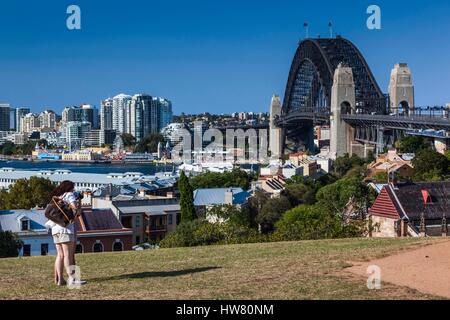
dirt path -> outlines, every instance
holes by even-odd
[[[429,245],[418,249],[400,253],[392,256],[368,262],[363,262],[353,263],[354,266],[346,269],[346,272],[351,272],[358,275],[368,277],[366,271],[369,266],[375,265],[381,268],[381,278],[382,282],[387,282],[402,286],[410,287],[424,293],[443,297],[450,298],[450,240]]]

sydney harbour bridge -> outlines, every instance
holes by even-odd
[[[436,131],[436,136],[448,141],[448,133],[450,129],[450,121],[448,117],[448,108],[443,107],[439,115],[435,113],[431,114],[421,108],[416,108],[414,102],[414,88],[409,67],[403,63],[396,65],[392,72],[388,95],[382,92],[366,61],[356,46],[348,40],[341,37],[323,39],[306,39],[300,43],[294,57],[288,78],[283,103],[280,107],[271,105],[272,120],[271,128],[281,130],[278,138],[271,137],[273,151],[278,148],[280,153],[313,148],[313,128],[317,125],[331,125],[331,145],[334,140],[347,140],[334,143],[337,155],[353,152],[352,148],[362,150],[362,148],[381,151],[385,146],[393,145],[396,140],[409,132],[422,132],[428,129]],[[275,141],[281,139],[279,146]]]
[[[393,146],[397,140],[408,134],[425,136],[448,148],[450,140],[450,120],[449,116],[450,106],[421,108],[415,105],[412,73],[406,63],[400,63],[394,66],[390,78],[388,93],[383,93],[362,54],[354,44],[345,38],[339,36],[335,38],[306,39],[300,42],[292,62],[282,103],[280,97],[274,96],[270,109],[271,119],[269,127],[270,135],[270,150],[273,156],[303,150],[314,151],[314,126],[330,126],[330,153],[335,157],[347,154],[355,154],[365,157],[370,150],[375,153],[382,152],[385,147]],[[219,129],[247,129],[253,126],[240,126],[238,127],[224,127]],[[264,125],[254,129],[268,129]]]

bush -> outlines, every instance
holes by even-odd
[[[355,223],[351,223],[347,225],[343,223],[339,216],[325,212],[320,206],[315,205],[313,206],[302,205],[287,212],[283,217],[276,225],[276,230],[272,237],[272,241],[293,241],[306,240],[329,239],[361,236],[363,234],[363,230],[359,224]]]
[[[16,235],[9,231],[0,231],[0,258],[17,257],[19,254],[19,252],[23,245],[22,241],[19,240]]]
[[[163,248],[186,247],[225,244],[254,243],[257,242],[263,242],[266,238],[258,233],[258,231],[245,226],[230,222],[220,223],[210,223],[206,221],[197,220],[180,224],[175,232],[169,234],[166,238],[161,241],[160,246]]]

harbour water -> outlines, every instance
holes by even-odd
[[[8,167],[9,168],[13,168],[17,170],[30,170],[34,171],[47,170],[69,170],[73,172],[86,173],[99,173],[103,174],[114,173],[137,172],[143,173],[145,175],[153,175],[158,172],[170,172],[177,169],[172,165],[168,165],[148,163],[144,164],[93,164],[54,162],[42,162],[20,161],[0,161],[0,168]]]

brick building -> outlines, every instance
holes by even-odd
[[[413,183],[395,185],[391,184],[384,187],[369,212],[369,219],[374,229],[369,236],[376,237],[408,237],[431,236],[448,236],[448,222],[450,218],[450,182],[434,182],[432,183]]]
[[[111,209],[83,209],[80,217],[76,220],[75,225],[77,233],[77,245],[76,249],[77,253],[107,252],[132,250],[132,245],[133,231],[130,229],[124,228]]]

